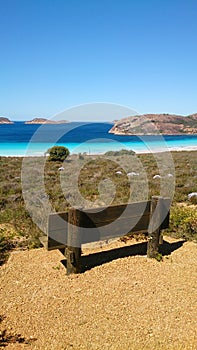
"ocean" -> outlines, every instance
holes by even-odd
[[[115,135],[108,132],[113,124],[109,123],[79,123],[79,122],[64,124],[57,124],[53,125],[47,124],[43,125],[33,124],[26,124],[23,122],[16,122],[13,124],[0,124],[0,156],[42,156],[51,147],[55,144],[65,146],[73,153],[102,154],[110,150],[119,150],[124,148],[133,150],[137,153],[152,152],[157,152],[169,150],[190,150],[197,149],[197,135],[179,135],[135,136]]]

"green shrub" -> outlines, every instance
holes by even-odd
[[[132,150],[123,149],[119,151],[109,151],[104,154],[106,156],[115,156],[130,155],[135,155],[135,152]]]
[[[159,262],[163,261],[163,257],[161,253],[157,253],[155,257],[155,259]]]
[[[176,237],[181,237],[186,239],[187,240],[197,240],[197,211],[195,206],[177,205],[173,206],[172,206],[170,214],[170,228],[168,229],[168,233]]]
[[[67,150],[69,149],[63,146],[53,146],[52,148],[48,149],[47,153],[49,153],[49,157],[48,160],[53,161],[64,161],[70,154],[69,150]]]

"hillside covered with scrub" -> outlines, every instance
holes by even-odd
[[[197,134],[197,113],[195,114],[189,115],[185,117],[180,115],[160,114],[150,114],[138,115],[132,116],[118,120],[114,122],[114,126],[108,132],[120,135],[144,135],[163,134],[167,135],[190,134]]]

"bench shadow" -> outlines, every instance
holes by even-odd
[[[168,243],[167,241],[163,241],[163,244],[160,246],[159,251],[163,256],[168,255],[169,255],[174,251],[182,247],[182,245],[187,241],[183,239],[180,239],[179,241],[172,243]]]
[[[123,258],[131,256],[140,255],[147,255],[147,242],[142,242],[144,243],[137,243],[130,246],[122,247],[109,250],[95,253],[84,256],[82,254],[81,259],[81,272],[84,272],[93,268],[120,258]],[[163,256],[168,255],[169,255],[174,251],[178,249],[182,246],[185,241],[181,240],[173,243],[169,243],[165,241],[163,241],[163,243],[160,247],[159,251]],[[60,261],[66,268],[66,259],[64,259]]]

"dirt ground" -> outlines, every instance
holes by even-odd
[[[0,310],[1,320],[0,347],[8,349],[14,349],[87,350],[134,350],[138,349],[153,350],[180,350],[197,349],[197,244],[190,242],[179,242],[165,237],[165,254],[161,262],[145,257],[145,243],[128,242],[116,242],[102,248],[86,248],[83,262],[85,272],[79,275],[73,275],[67,276],[65,268],[61,262],[64,257],[58,250],[49,252],[43,248],[35,250],[13,252],[7,263],[0,268]]]

